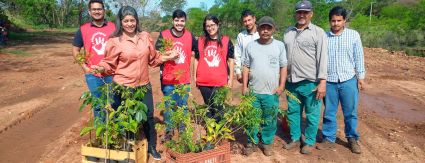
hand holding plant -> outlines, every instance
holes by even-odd
[[[81,64],[79,65],[85,64],[87,59],[85,58],[87,57],[85,53],[85,51],[81,51],[83,52],[79,52],[76,56],[74,63],[76,63]]]
[[[165,52],[170,51],[171,51],[173,47],[173,43],[174,44],[172,40],[173,39],[166,39],[164,38],[160,40],[162,42],[160,42],[162,46],[159,50],[160,54],[163,55],[170,55]]]

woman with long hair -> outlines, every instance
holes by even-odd
[[[211,118],[215,118],[218,122],[221,118],[221,114],[222,106],[215,105],[213,102],[213,98],[218,88],[226,86],[231,88],[233,79],[234,55],[234,47],[228,36],[222,35],[220,32],[220,23],[217,17],[209,14],[205,18],[203,22],[203,27],[204,35],[198,39],[198,46],[199,54],[195,54],[195,72],[194,76],[196,81],[196,84],[202,95],[205,104],[209,107],[209,111],[207,115]]]
[[[96,66],[91,67],[102,73],[109,75],[113,75],[113,80],[116,84],[135,90],[142,87],[147,89],[143,98],[141,101],[148,107],[147,116],[147,121],[143,125],[143,129],[148,140],[148,153],[152,155],[155,160],[159,160],[162,158],[156,149],[156,135],[153,112],[154,107],[153,105],[152,88],[149,81],[149,77],[148,66],[155,67],[168,60],[176,59],[178,55],[175,51],[165,52],[168,54],[162,55],[156,52],[153,40],[148,32],[142,31],[140,30],[139,21],[136,10],[133,7],[125,6],[119,10],[117,15],[116,30],[108,41],[106,47],[106,57]],[[125,99],[121,99],[121,95],[115,93],[113,106],[115,110]]]

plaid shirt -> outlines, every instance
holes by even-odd
[[[351,29],[345,28],[343,32],[340,35],[336,35],[331,32],[327,32],[328,40],[328,69],[327,82],[343,82],[349,80],[355,76],[359,79],[364,79],[365,77],[364,54],[362,44],[359,33]]]

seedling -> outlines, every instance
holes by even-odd
[[[171,51],[173,47],[173,43],[174,44],[172,39],[168,39],[164,38],[160,40],[162,45],[162,46],[159,50],[159,51],[161,55],[165,55],[167,51]]]
[[[86,62],[86,57],[87,57],[85,53],[85,51],[81,51],[83,52],[79,52],[76,56],[74,63],[77,63],[81,65],[81,64],[85,64]]]
[[[182,124],[185,128],[175,133],[174,139],[171,140],[165,143],[166,147],[179,153],[200,152],[207,150],[212,149],[218,145],[224,140],[235,140],[234,133],[240,130],[242,130],[247,133],[249,128],[258,127],[262,123],[261,110],[253,107],[252,104],[256,98],[251,93],[241,97],[241,103],[238,105],[230,105],[227,101],[230,88],[222,87],[217,90],[213,99],[213,105],[221,105],[223,109],[213,117],[208,117],[206,116],[212,106],[202,105],[198,104],[193,98],[190,98],[188,106],[179,107],[174,100],[172,100],[171,96],[165,96],[162,101],[157,107],[163,111],[167,111],[174,110],[171,114],[171,124],[157,125],[157,129],[171,128],[177,131]],[[187,90],[188,85],[180,85],[175,88],[174,93],[183,96],[187,95],[191,97],[193,96]],[[189,113],[185,113],[184,109],[188,107]],[[219,122],[216,120],[217,116],[221,117]]]
[[[284,91],[285,95],[294,100],[300,104],[301,104],[301,102],[294,94],[289,91],[285,89]]]
[[[101,117],[97,117],[90,125],[81,130],[80,135],[83,136],[93,131],[94,131],[96,140],[100,140],[102,146],[100,147],[107,148],[111,147],[114,149],[128,149],[129,143],[134,139],[134,135],[138,132],[141,124],[147,120],[147,116],[146,114],[148,109],[146,105],[141,102],[148,89],[152,89],[147,86],[133,88],[111,83],[104,83],[106,84],[98,88],[102,93],[101,97],[98,98],[93,96],[90,92],[85,92],[80,98],[83,102],[80,108],[80,111],[88,105],[95,106],[101,108]],[[117,108],[112,108],[113,100],[113,95],[121,97],[121,102]]]

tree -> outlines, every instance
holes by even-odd
[[[204,17],[207,15],[207,11],[203,10],[199,8],[191,8],[189,9],[188,10],[188,20],[186,24],[186,26],[195,36],[199,36],[203,34],[203,25],[202,27]]]
[[[183,9],[183,8],[186,4],[187,3],[186,0],[161,0],[160,5],[160,7],[165,14],[167,15],[171,15],[174,10],[179,9]]]

